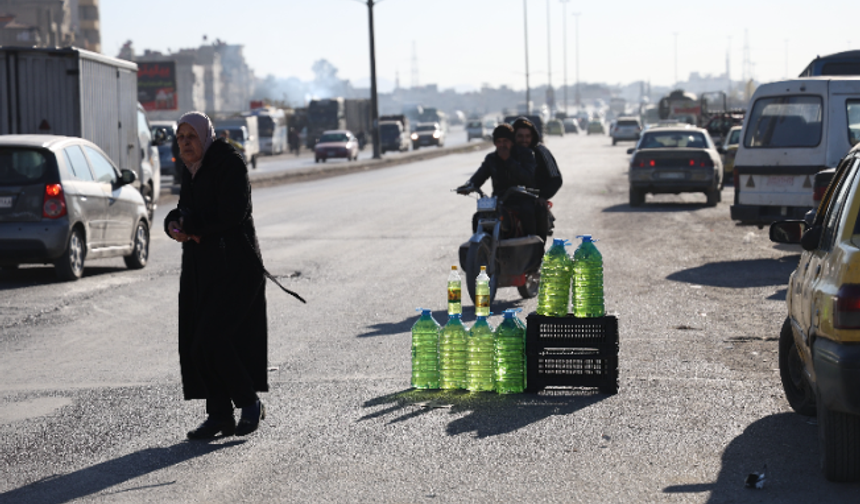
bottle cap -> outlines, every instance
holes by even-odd
[[[457,266],[456,265],[452,265],[451,268],[451,270],[457,270]]]
[[[592,235],[588,234],[583,234],[585,235],[578,235],[577,238],[581,238],[583,243],[588,242],[597,242],[598,240],[593,238]]]
[[[416,308],[416,311],[421,312],[422,312],[422,315],[429,315],[432,313],[432,309]]]
[[[480,270],[482,271],[486,271],[486,267],[487,266],[483,265],[481,267],[480,265]]]

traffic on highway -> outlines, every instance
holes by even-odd
[[[827,53],[803,64],[799,75],[764,82],[697,75],[672,86],[574,84],[552,87],[548,68],[545,87],[520,90],[484,83],[464,91],[414,83],[379,92],[374,68],[368,87],[338,77],[332,62],[317,59],[312,80],[254,77],[241,46],[211,39],[194,49],[137,51],[130,41],[109,56],[84,32],[98,26],[99,2],[62,0],[37,11],[10,1],[0,38],[0,275],[0,460],[0,503],[114,502],[857,502],[860,475],[860,51]]]

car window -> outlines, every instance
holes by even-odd
[[[681,132],[675,131],[673,132],[658,132],[646,133],[640,143],[638,148],[643,149],[666,148],[705,148],[709,146],[707,140],[703,134],[695,132]]]
[[[89,159],[96,177],[99,182],[109,183],[113,184],[117,179],[116,171],[111,163],[104,156],[94,149],[88,146],[85,146],[86,154]]]
[[[848,99],[846,103],[847,131],[850,144],[853,145],[857,144],[860,139],[860,100],[852,100]]]
[[[64,153],[70,173],[77,179],[85,181],[93,181],[94,178],[87,162],[87,160],[80,146],[74,145],[64,149]]]
[[[37,182],[41,180],[48,170],[48,160],[43,152],[34,149],[2,147],[0,150],[0,184],[23,184]]]
[[[848,193],[853,185],[853,181],[856,176],[858,164],[860,164],[860,159],[855,158],[851,161],[851,165],[846,174],[839,182],[830,205],[825,215],[824,222],[824,228],[819,248],[823,250],[831,250],[834,243]]]
[[[755,102],[745,135],[744,144],[747,148],[788,147],[814,147],[820,143],[822,135],[823,111],[822,100],[821,96],[782,96],[778,97],[761,98]]]
[[[728,141],[728,145],[735,145],[739,144],[740,137],[741,131],[740,129],[736,129],[738,130],[731,131],[730,134]]]

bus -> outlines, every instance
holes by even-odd
[[[286,115],[283,110],[274,108],[264,108],[251,111],[248,115],[252,115],[257,116],[260,153],[272,155],[281,154],[287,150],[287,126]]]

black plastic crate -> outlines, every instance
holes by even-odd
[[[527,318],[526,352],[527,356],[527,392],[538,392],[548,387],[597,387],[602,393],[616,394],[618,389],[618,325],[616,316],[606,316],[598,318],[548,317],[531,313]]]

